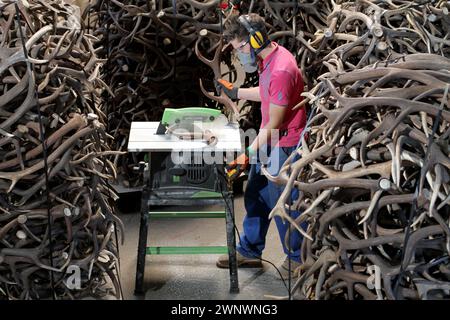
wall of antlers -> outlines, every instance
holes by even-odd
[[[224,77],[235,82],[236,74],[229,52],[221,52],[221,24],[234,12],[218,6],[225,1],[213,0],[148,1],[144,0],[48,1],[39,0],[17,1],[0,0],[0,35],[0,297],[15,299],[37,299],[53,295],[67,299],[110,294],[119,296],[116,230],[123,228],[113,209],[116,196],[109,183],[116,179],[126,186],[138,186],[140,178],[131,170],[141,159],[139,155],[124,155],[131,121],[158,121],[165,107],[205,106],[221,108],[231,117],[235,117],[233,104],[223,95],[213,94],[212,78]],[[287,187],[271,214],[282,216],[292,229],[304,234],[302,253],[304,264],[296,271],[300,275],[291,290],[296,299],[450,299],[450,162],[449,158],[450,8],[448,1],[355,0],[264,1],[240,1],[240,12],[257,12],[265,18],[270,37],[287,48],[295,55],[307,85],[303,101],[297,108],[309,108],[310,120],[297,152],[302,157],[298,160],[288,159],[279,175],[268,177]],[[68,265],[78,265],[82,271],[82,290],[71,290],[67,285]],[[255,126],[258,121],[250,106],[238,117],[242,126]],[[289,204],[289,194],[293,187],[302,191],[299,199]],[[305,211],[296,221],[289,217],[289,207]],[[243,85],[255,84],[256,75],[249,75]],[[219,62],[228,64],[227,72]]]
[[[0,1],[0,66],[1,72],[0,123],[0,299],[48,299],[56,296],[60,299],[79,299],[89,296],[103,297],[110,294],[119,297],[117,244],[114,238],[116,231],[124,229],[113,208],[113,201],[118,198],[107,182],[116,176],[116,169],[110,158],[121,153],[110,148],[113,137],[106,132],[106,114],[100,103],[101,93],[107,87],[101,78],[100,70],[105,60],[100,58],[98,39],[86,31],[79,7],[60,1]],[[80,280],[77,287],[71,287],[70,278],[77,267]]]

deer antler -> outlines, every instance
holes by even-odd
[[[223,46],[222,37],[220,37],[219,43],[216,49],[213,60],[206,59],[199,51],[198,45],[203,36],[206,36],[208,30],[204,29],[200,31],[200,38],[196,41],[195,46],[195,52],[198,58],[212,69],[214,73],[214,79],[218,79],[221,77],[220,64],[220,56]],[[201,90],[205,96],[224,105],[229,109],[237,116],[239,115],[239,110],[236,104],[222,91],[220,92],[220,96],[215,96],[214,93],[208,92],[204,87],[200,78],[200,86]]]

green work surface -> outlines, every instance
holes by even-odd
[[[208,108],[196,107],[189,107],[185,108],[180,108],[176,109],[170,108],[165,108],[162,118],[161,123],[166,126],[181,122],[183,119],[187,119],[193,121],[210,122],[217,118],[222,114],[220,110]]]
[[[160,212],[160,211],[156,212],[152,211],[150,212],[149,213],[149,217],[154,218],[225,218],[226,216],[226,212],[222,211],[197,211],[199,212],[193,211],[175,211],[177,212],[169,211],[165,212],[165,211]]]
[[[229,252],[227,246],[188,246],[176,247],[167,246],[163,247],[146,247],[146,255],[161,255],[182,254],[224,254]]]
[[[196,193],[190,198],[222,198],[222,194],[217,192],[207,191],[200,191]]]

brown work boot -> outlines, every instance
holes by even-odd
[[[249,258],[245,257],[242,255],[237,251],[236,250],[237,265],[238,267],[255,268],[260,268],[263,266],[261,260],[257,258]],[[228,253],[220,256],[216,262],[216,266],[219,268],[229,268],[229,257]]]
[[[289,259],[290,258],[286,257],[283,263],[278,268],[279,271],[284,280],[287,280],[289,277]],[[291,273],[291,279],[296,279],[298,276],[298,269],[302,264],[299,262],[292,260],[291,261],[291,270],[290,275]],[[280,278],[280,274],[278,272],[276,277]]]

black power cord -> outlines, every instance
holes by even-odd
[[[106,75],[110,81],[112,81],[111,68],[110,64],[111,58],[110,32],[111,25],[110,22],[108,15],[110,11],[110,0],[107,0],[106,6],[107,6],[106,14],[105,15],[105,19],[107,19],[106,26],[106,34],[105,38],[106,52],[106,57],[107,59],[105,65],[106,71]],[[107,92],[106,102],[107,120],[107,132],[111,132],[110,129],[110,122],[109,120],[111,115],[111,111],[115,112],[115,108],[111,109],[111,98],[109,92]],[[101,5],[100,3],[99,6]],[[100,11],[100,6],[99,9]]]
[[[118,238],[118,230],[116,221],[113,221],[116,246],[117,250],[117,261],[118,267],[114,268],[116,272],[118,282],[120,291],[120,296],[123,301],[123,297],[124,298],[121,280],[120,269],[121,271],[120,254],[120,246]],[[109,36],[110,24],[108,19],[107,26],[106,44],[107,56],[107,63],[106,68],[108,76],[110,73],[109,65],[110,57],[110,47]],[[91,14],[91,4],[92,0],[89,0],[88,23],[87,29],[89,33],[90,28]],[[111,192],[112,187],[108,181],[100,179],[108,186],[107,190],[108,192],[109,198],[113,198]],[[106,122],[107,121],[106,126],[109,132],[110,125],[109,120],[109,112],[107,112]],[[110,100],[110,96],[108,93],[107,98],[106,109],[109,110]],[[106,168],[106,161],[104,161],[101,173],[107,173]],[[91,100],[95,105],[94,97],[93,93],[91,93]],[[109,11],[110,0],[108,0],[107,3],[108,13]],[[106,204],[103,204],[106,211],[107,209]],[[86,71],[84,69],[83,72],[87,75]]]
[[[116,272],[120,295],[122,301],[124,297],[123,292],[121,280],[121,276],[119,272],[121,270],[120,263],[120,256],[118,236],[117,227],[116,221],[113,221],[114,231],[117,250],[117,264],[118,264],[114,269]],[[96,187],[93,194],[97,194],[98,200],[101,210],[105,212],[105,213],[109,212],[109,210],[106,201],[102,198],[102,194]],[[112,197],[110,189],[112,186],[105,180],[101,180],[103,179],[97,176],[95,177],[99,180],[95,184],[95,188],[99,181],[101,181],[105,182],[108,187],[108,194],[111,199]],[[105,160],[103,167],[102,172],[105,171],[106,166],[106,162]],[[113,215],[112,211],[110,214]]]
[[[173,19],[173,23],[172,27],[174,32],[173,37],[174,35],[174,42],[173,46],[174,50],[174,61],[173,66],[174,70],[173,77],[173,83],[176,84],[177,63],[177,30],[176,32],[177,27],[177,23],[176,19]],[[173,15],[176,16],[177,14],[177,5],[176,0],[172,0],[173,11]]]
[[[288,250],[288,254],[287,259],[288,257],[288,276],[289,300],[292,300],[292,283],[291,285],[292,276],[291,269],[292,269],[290,256],[291,252],[291,234],[292,234],[290,225],[287,227],[288,235],[288,244],[287,248]],[[292,220],[291,211],[292,193],[292,189],[289,194],[288,201],[289,204],[288,209],[288,215]]]
[[[292,273],[291,258],[290,260],[289,255],[291,252],[291,236],[292,232],[291,230],[291,226],[289,226],[288,229],[288,253],[289,251],[288,258],[288,270],[289,278],[288,276],[289,294],[289,300],[292,300],[291,285]],[[304,136],[308,130],[309,126],[310,126],[310,122],[314,115],[314,109],[312,109],[309,113],[306,123],[305,127],[302,132],[299,141],[296,146],[295,150],[292,152],[296,152],[301,146],[302,141]],[[288,214],[291,219],[292,219],[291,213],[292,191],[289,194],[288,203],[289,201]],[[295,157],[290,158],[290,165],[291,165]],[[298,196],[300,197],[300,192]]]
[[[230,208],[227,200],[223,190],[221,181],[220,180],[217,184],[220,192],[227,208],[230,213],[233,212],[233,216],[232,219],[233,223],[233,227],[236,232],[238,236],[238,240],[240,241],[240,233],[237,227],[235,221],[234,212],[235,211]],[[274,267],[275,269],[278,273],[283,283],[283,284],[288,292],[290,292],[290,291],[280,271],[276,266],[275,264],[268,260],[264,259],[261,257],[252,255],[252,258],[255,258],[259,260],[267,263]],[[219,179],[222,177],[222,179],[227,180],[227,179],[226,175],[221,175],[217,167],[217,162],[213,162],[216,175]]]
[[[39,127],[39,136],[41,144],[42,144],[44,161],[45,181],[46,190],[45,190],[47,201],[47,222],[49,237],[50,265],[54,269],[53,253],[52,225],[51,216],[50,205],[52,201],[50,197],[49,178],[48,171],[49,173],[48,160],[48,151],[46,142],[42,116],[39,103],[39,99],[35,81],[35,73],[34,66],[30,63],[23,32],[21,25],[22,19],[21,21],[20,11],[17,2],[14,3],[16,14],[16,18],[17,22],[23,51],[27,67],[27,71],[30,75],[29,81],[33,81],[34,91],[34,99],[36,104],[38,117]],[[50,276],[52,292],[52,296],[53,300],[56,300],[55,283],[53,270],[50,270]]]
[[[413,202],[410,209],[410,212],[406,229],[401,258],[400,270],[398,278],[396,280],[394,287],[394,294],[397,300],[398,294],[398,289],[401,281],[402,281],[406,271],[405,262],[405,258],[406,248],[412,232],[411,230],[413,221],[417,214],[418,210],[417,200],[419,193],[419,189],[423,184],[423,180],[426,175],[425,171],[428,165],[431,148],[434,140],[434,136],[437,131],[442,113],[444,105],[447,99],[449,89],[449,85],[448,83],[445,89],[444,88],[444,93],[440,107],[435,119],[433,125],[432,133],[428,136],[426,155],[425,153],[424,162],[421,171],[420,177],[416,180],[415,187],[414,197]]]

